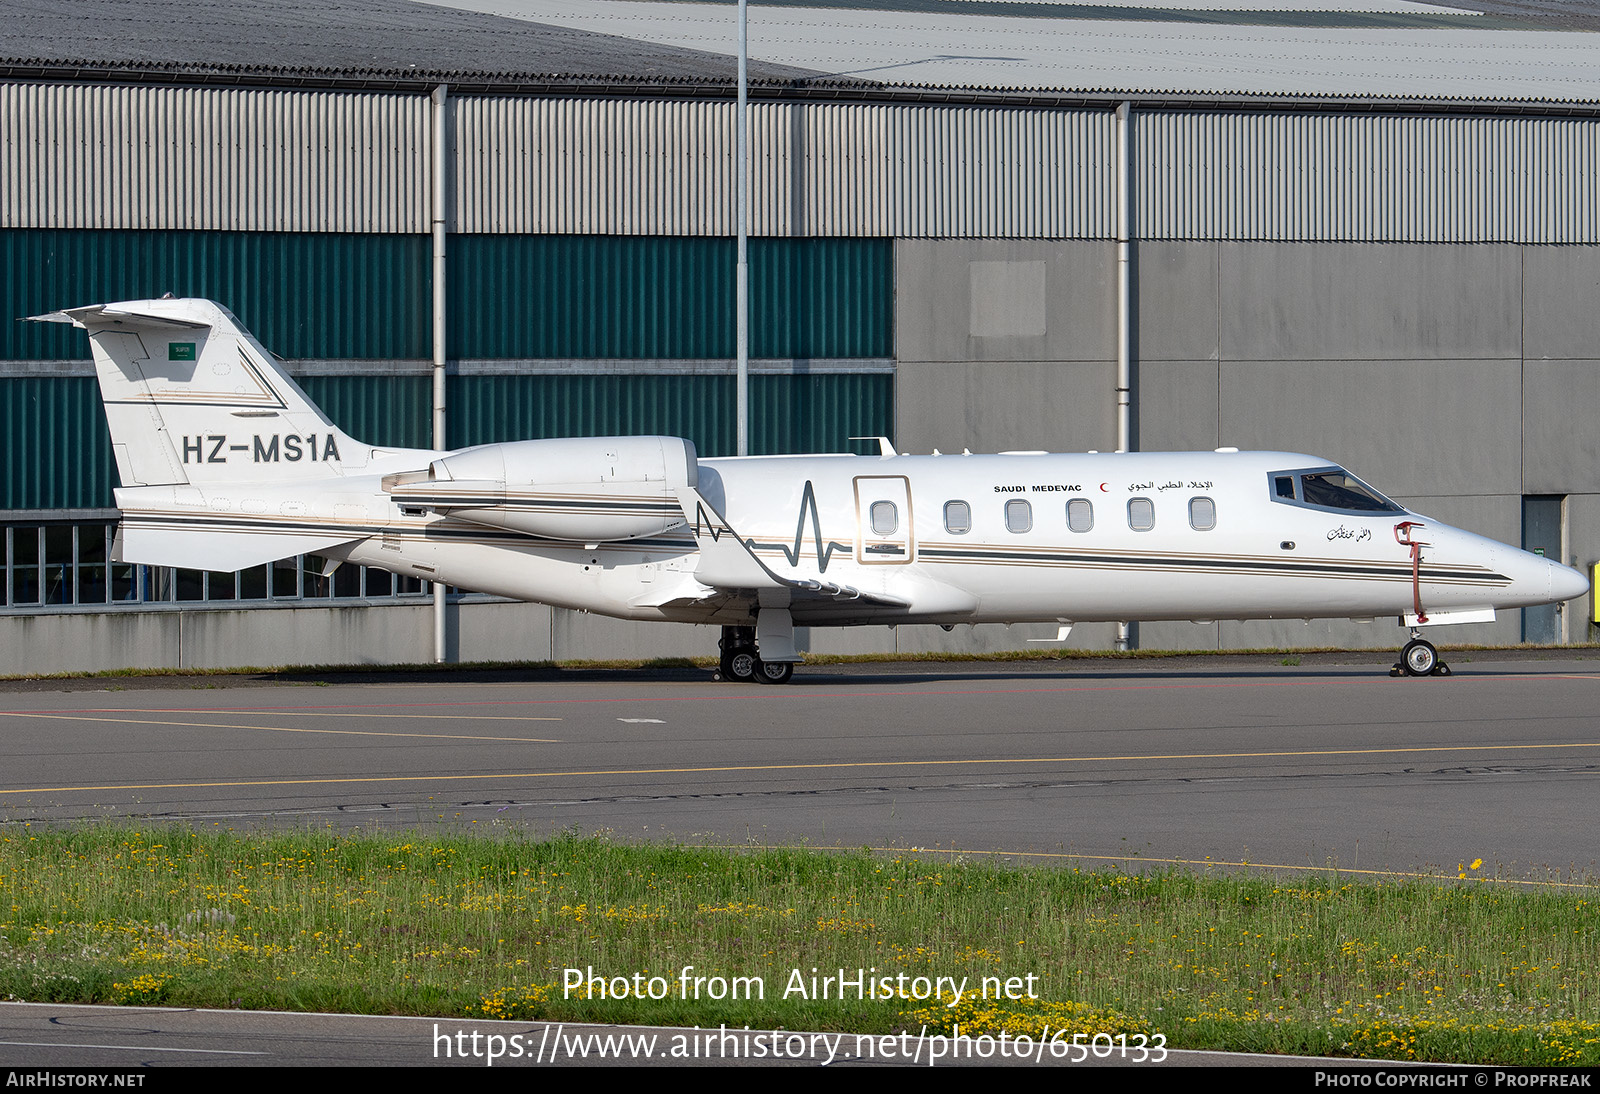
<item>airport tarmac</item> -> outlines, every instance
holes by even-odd
[[[0,1002],[0,1069],[98,1069],[114,1077],[149,1067],[336,1067],[419,1066],[470,1067],[500,1074],[529,1066],[804,1067],[1118,1067],[1205,1066],[1419,1070],[1415,1063],[1119,1046],[1104,1040],[1091,1047],[1073,1047],[1071,1042],[1000,1049],[995,1040],[957,1042],[941,1034],[892,1036],[840,1033],[706,1029],[381,1016]]]
[[[111,817],[158,818],[210,826],[521,827],[540,833],[607,830],[617,839],[919,849],[1024,856],[1065,865],[1241,863],[1290,871],[1337,869],[1358,874],[1455,872],[1477,858],[1485,875],[1593,882],[1600,853],[1593,793],[1600,768],[1600,661],[1584,653],[1452,654],[1452,678],[1389,678],[1391,655],[1203,657],[1152,660],[807,666],[785,687],[713,683],[705,670],[384,675],[0,682],[8,761],[0,775],[0,823],[59,823]]]

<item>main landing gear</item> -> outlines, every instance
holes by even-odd
[[[1391,670],[1391,676],[1425,676],[1432,675],[1449,676],[1453,674],[1449,667],[1439,659],[1438,651],[1432,644],[1420,637],[1417,628],[1411,628],[1411,640],[1401,650],[1401,659]]]
[[[754,627],[723,627],[719,642],[720,652],[719,671],[713,679],[743,683],[785,684],[793,677],[794,665],[788,662],[765,662],[758,657]]]

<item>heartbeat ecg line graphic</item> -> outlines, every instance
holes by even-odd
[[[765,543],[750,539],[740,540],[753,552],[765,549],[775,549],[782,553],[791,567],[800,565],[805,541],[806,514],[810,516],[818,573],[825,573],[834,554],[840,552],[849,553],[850,545],[831,541],[824,542],[820,527],[820,516],[812,481],[807,479],[803,492],[792,546],[781,543]],[[697,503],[696,509],[695,536],[701,535],[702,523],[707,528],[713,541],[718,541],[723,534],[737,535],[724,520]]]

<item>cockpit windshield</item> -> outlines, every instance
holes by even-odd
[[[1317,508],[1341,511],[1370,512],[1405,512],[1402,508],[1341,468],[1323,468],[1314,470],[1275,472],[1270,476],[1274,500],[1299,503]]]

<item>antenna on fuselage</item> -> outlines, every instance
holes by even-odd
[[[880,456],[887,457],[893,457],[899,455],[890,439],[886,436],[876,435],[878,436],[854,436],[847,439],[852,440],[874,440],[878,442],[880,450]]]

